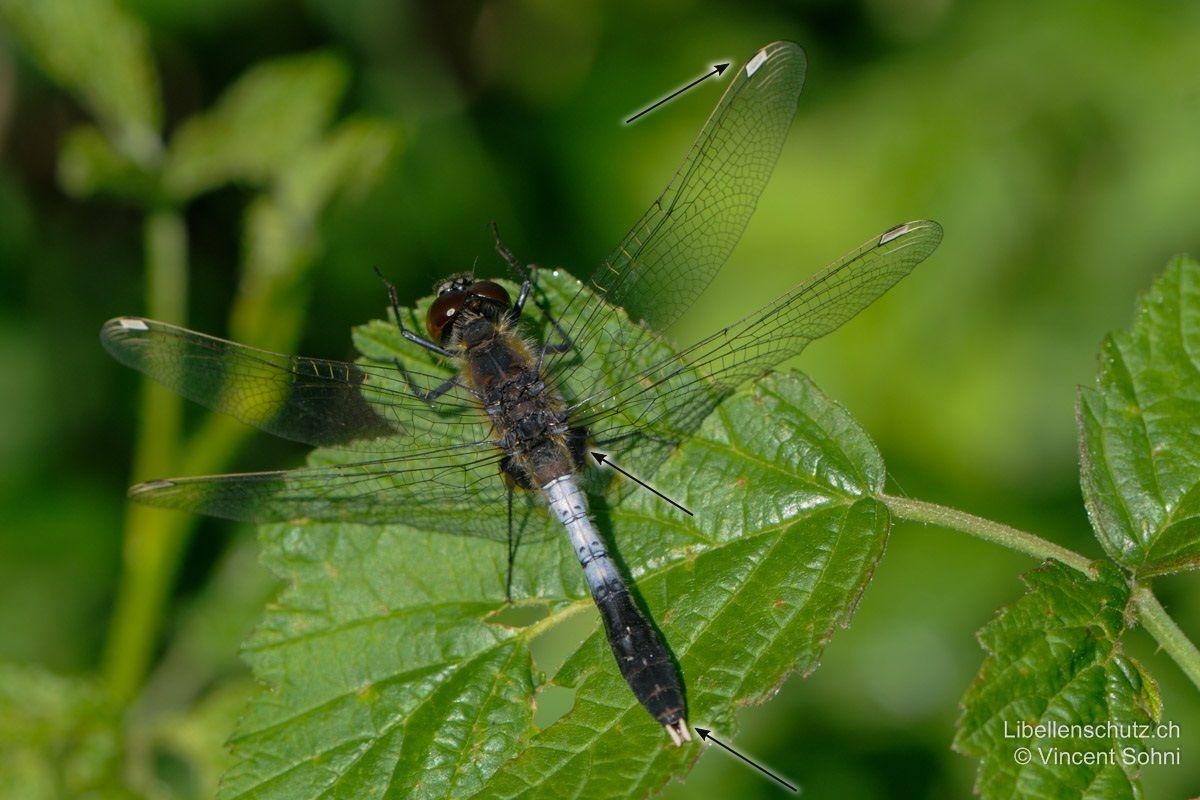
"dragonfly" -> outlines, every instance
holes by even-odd
[[[351,362],[276,354],[154,320],[122,316],[103,325],[101,342],[116,359],[197,402],[278,436],[342,453],[298,469],[154,480],[130,488],[134,501],[255,523],[304,520],[393,525],[507,542],[510,576],[516,543],[565,534],[577,556],[620,672],[636,698],[678,746],[691,740],[681,674],[663,638],[640,608],[589,513],[586,452],[601,445],[612,459],[650,475],[725,397],[855,316],[935,251],[943,234],[937,222],[906,222],[873,237],[760,309],[687,347],[673,350],[663,335],[708,286],[739,241],[781,152],[805,78],[806,56],[797,43],[776,42],[759,49],[736,73],[663,192],[593,274],[553,309],[538,288],[538,268],[523,266],[495,236],[497,250],[519,282],[515,300],[501,283],[463,272],[439,283],[419,334],[386,280],[394,324],[417,358]],[[540,324],[541,337],[528,336],[531,324]]]

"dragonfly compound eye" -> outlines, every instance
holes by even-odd
[[[465,291],[451,291],[438,296],[431,306],[426,317],[426,327],[430,336],[434,341],[443,342],[448,335],[453,321],[470,298],[471,294]]]
[[[507,291],[500,285],[491,281],[484,280],[475,282],[467,289],[471,294],[479,298],[491,301],[498,304],[504,308],[511,307],[511,300]]]

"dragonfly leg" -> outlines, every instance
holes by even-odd
[[[396,288],[383,274],[377,265],[374,269],[377,276],[383,282],[389,297],[389,303],[396,321],[399,326],[403,329],[401,318],[401,309]]]
[[[566,334],[557,321],[551,317],[544,311],[548,319],[556,330],[559,335],[563,337],[562,342],[552,343],[547,343],[543,349],[543,353],[558,354],[569,352],[574,348],[574,343]]]
[[[569,352],[574,348],[574,344],[566,330],[561,325],[558,320],[548,307],[538,298],[534,296],[534,302],[560,338],[559,342],[553,343],[547,342],[543,348],[543,354],[557,354]],[[535,278],[537,266],[533,266]]]
[[[528,268],[524,267],[501,241],[495,221],[489,224],[495,239],[495,248],[514,273],[523,280],[517,299],[510,312],[510,316],[514,321],[520,318],[527,300],[531,299],[562,340],[556,343],[545,343],[542,354],[558,354],[568,352],[574,348],[570,337],[546,305],[533,291],[536,285],[537,268],[534,264]]]
[[[405,380],[412,395],[433,406],[436,400],[448,391],[458,385],[460,376],[456,374],[432,389],[425,390],[418,386],[402,363],[399,359],[393,359],[395,366]]]
[[[403,326],[403,323],[398,321],[399,326],[402,334],[405,339],[441,356],[448,358],[455,358],[458,354],[410,331]]]
[[[517,299],[510,312],[510,317],[515,320],[520,318],[524,308],[525,303],[529,296],[533,286],[532,278],[526,278],[522,283]]]
[[[549,323],[560,338],[559,342],[552,343],[548,342],[543,346],[543,354],[556,354],[565,353],[574,349],[574,345],[567,332],[561,325],[546,303],[530,290],[536,285],[536,278],[538,269],[537,265],[531,265],[528,277],[523,284],[517,303],[513,306],[518,316],[527,296],[531,297],[536,306],[542,314],[544,319]]]
[[[518,541],[518,537],[514,536],[513,514],[514,488],[511,482],[507,487],[508,538],[507,543],[507,563],[505,587],[505,596],[508,603],[512,603],[512,579]]]
[[[389,297],[389,304],[392,310],[395,321],[404,338],[430,351],[447,358],[454,358],[456,353],[410,331],[404,325],[397,291],[394,285],[386,279],[377,266],[374,271],[386,287]]]
[[[497,224],[493,221],[489,223],[489,227],[493,235],[497,253],[501,256],[516,275],[525,283],[530,283],[531,277],[527,271],[520,263],[508,248],[501,242]]]

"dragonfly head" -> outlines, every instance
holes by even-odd
[[[426,315],[426,329],[433,340],[443,344],[448,341],[457,321],[463,316],[464,312],[496,321],[511,307],[511,300],[506,290],[495,282],[475,279],[471,272],[447,278],[435,287],[437,296]]]

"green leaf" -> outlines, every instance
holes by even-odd
[[[35,800],[68,797],[109,798],[134,798],[122,783],[122,749],[120,715],[106,700],[103,690],[94,681],[57,676],[38,668],[0,664],[0,797],[4,800]]]
[[[196,697],[187,696],[187,708],[174,708],[183,698],[154,696],[152,687],[149,701],[155,703],[152,716],[139,718],[129,737],[138,743],[134,754],[140,760],[128,759],[127,771],[136,771],[137,786],[154,786],[158,791],[152,796],[167,798],[213,798],[217,794],[221,777],[234,761],[227,745],[228,733],[237,723],[249,699],[258,689],[249,675],[242,673],[233,678],[207,684],[204,693]],[[185,678],[178,682],[187,687],[194,686]],[[156,678],[156,682],[160,687],[165,681]]]
[[[1098,538],[1111,557],[1142,576],[1200,568],[1200,264],[1186,256],[1175,258],[1140,302],[1132,330],[1110,334],[1102,344],[1097,388],[1081,388],[1076,408],[1081,442],[1082,484],[1089,515]]]
[[[399,149],[401,138],[400,126],[387,120],[367,118],[352,118],[341,123],[323,140],[313,147],[279,176],[279,198],[296,215],[314,218],[337,196],[344,193],[351,196],[361,195],[375,184]]]
[[[356,119],[339,124],[327,138],[312,145],[286,170],[281,173],[271,190],[256,196],[245,211],[243,270],[229,326],[234,338],[270,348],[288,348],[300,326],[305,304],[294,297],[321,248],[321,217],[339,196],[360,196],[376,182],[398,150],[401,137],[398,125],[382,120]]]
[[[144,25],[113,0],[0,0],[0,18],[14,33],[34,62],[51,78],[76,97],[96,117],[117,149],[137,164],[150,167],[160,155],[161,112],[158,80]]]
[[[58,176],[60,184],[67,193],[79,199],[101,194],[150,205],[156,193],[157,183],[153,175],[115,148],[98,128],[84,124],[72,130],[65,139],[60,149],[58,164]]]
[[[984,798],[1095,798],[1101,800],[1142,797],[1136,768],[1125,761],[1146,749],[1131,724],[1148,724],[1159,718],[1161,707],[1156,684],[1137,662],[1123,654],[1119,641],[1129,624],[1128,609],[1130,591],[1117,568],[1105,562],[1097,562],[1100,577],[1092,581],[1060,564],[1049,564],[1023,576],[1030,591],[981,630],[979,638],[988,655],[963,699],[954,748],[960,752],[981,759],[975,789]],[[1100,726],[1109,723],[1119,725],[1113,729],[1022,730],[1021,725]],[[1091,759],[1097,763],[1069,763]]]
[[[222,798],[279,798],[647,796],[691,768],[701,745],[674,748],[656,722],[637,704],[618,672],[565,536],[521,546],[514,571],[514,593],[520,605],[545,608],[547,616],[522,628],[504,616],[506,548],[492,541],[405,528],[296,523],[263,528],[264,560],[289,583],[247,647],[248,658],[266,690],[253,702],[232,743],[239,762],[225,778]],[[682,668],[691,722],[733,735],[737,708],[767,700],[790,673],[813,670],[831,633],[846,624],[882,553],[891,523],[886,508],[871,496],[882,490],[885,473],[877,451],[851,418],[802,375],[773,375],[727,399],[653,477],[655,484],[696,511],[691,519],[644,491],[593,497],[595,515]],[[530,648],[581,620],[589,623],[585,641],[551,679],[540,675]],[[361,328],[355,340],[375,359],[409,356],[393,324],[380,322]],[[572,709],[542,730],[535,726],[535,692],[551,685],[575,691]],[[543,274],[539,284],[556,308],[579,287],[569,276]],[[444,520],[450,530],[474,511],[466,494],[460,508]]]
[[[316,240],[315,229],[320,215],[337,195],[343,193],[358,194],[372,185],[398,148],[400,130],[394,125],[384,121],[363,119],[345,122],[326,140],[309,147],[294,165],[280,175],[276,189],[259,197],[248,207],[246,214],[246,249],[244,282],[270,281],[281,276],[295,276],[298,264],[308,264]]]
[[[228,182],[244,182],[256,185],[266,184],[298,166],[300,158],[319,141],[335,112],[349,77],[344,62],[329,54],[317,53],[265,62],[250,69],[226,90],[210,112],[190,118],[179,128],[170,142],[164,177],[165,189],[180,201]]]

